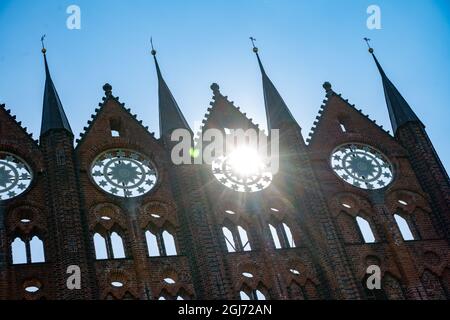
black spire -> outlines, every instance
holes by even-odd
[[[404,124],[408,122],[417,122],[423,125],[417,116],[413,111],[407,102],[400,93],[394,85],[388,78],[374,54],[374,50],[370,46],[368,42],[370,39],[365,38],[365,39],[369,46],[369,50],[381,75],[386,102],[393,131],[394,135],[398,128]]]
[[[258,49],[253,42],[257,39],[250,37],[253,44],[253,52],[256,54],[259,66],[261,71],[262,77],[264,96],[265,106],[268,125],[268,130],[275,129],[279,129],[282,123],[286,122],[289,123],[294,123],[298,125],[284,101],[274,85],[266,73],[258,53]]]
[[[153,55],[157,73],[158,81],[159,106],[160,128],[160,138],[167,134],[170,134],[174,129],[183,128],[189,130],[192,135],[192,131],[189,126],[176,101],[162,76],[158,62],[156,56],[156,50],[154,50],[152,43],[152,49],[151,54]]]
[[[43,41],[45,36],[41,37],[42,47],[42,51],[44,58],[46,77],[44,92],[43,106],[43,110],[41,128],[41,136],[53,129],[64,129],[70,133],[73,134],[56,89],[52,80],[51,77],[46,57],[46,50],[44,46]]]

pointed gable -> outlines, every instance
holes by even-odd
[[[73,134],[68,120],[64,111],[63,107],[56,89],[51,77],[47,61],[45,48],[43,49],[46,77],[44,90],[43,107],[42,119],[41,128],[41,136],[53,129],[62,129],[67,131],[71,134]]]
[[[336,94],[331,88],[331,84],[327,82],[324,85],[327,98],[321,108],[315,122],[307,142],[309,142],[308,148],[313,152],[325,152],[330,153],[334,148],[343,143],[352,142],[361,142],[370,144],[373,137],[378,137],[378,144],[383,140],[387,148],[393,144],[398,145],[391,135],[380,126],[376,124],[376,121],[370,119],[368,115],[363,114],[361,110],[356,109],[354,105],[349,104],[348,101],[343,99],[340,94]]]
[[[145,139],[148,147],[151,145],[159,145],[158,140],[154,138],[154,133],[150,133],[147,128],[143,125],[141,120],[138,120],[136,115],[131,113],[130,109],[125,108],[125,104],[120,102],[118,98],[112,95],[112,86],[106,83],[103,87],[105,94],[103,98],[103,102],[99,104],[99,108],[95,109],[95,114],[91,115],[91,120],[88,121],[88,126],[84,128],[84,132],[80,134],[80,139],[77,139],[77,143],[76,150],[80,151],[86,148],[99,148],[112,147],[120,145],[125,146],[134,144],[138,140]]]
[[[253,128],[258,130],[258,125],[253,123],[251,119],[247,118],[246,114],[241,112],[240,108],[235,106],[233,102],[228,100],[227,96],[222,95],[218,84],[214,83],[210,86],[213,93],[213,101],[209,104],[211,105],[202,123],[202,131],[212,128],[219,129],[245,129]]]
[[[0,145],[5,144],[28,144],[32,149],[37,148],[38,145],[36,140],[33,139],[33,135],[27,132],[27,128],[22,126],[21,122],[17,120],[15,115],[12,115],[10,110],[6,108],[4,104],[0,104]]]

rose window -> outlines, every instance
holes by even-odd
[[[272,181],[273,174],[266,166],[257,152],[249,148],[238,148],[229,155],[219,157],[213,161],[212,166],[213,174],[217,180],[227,187],[239,192],[256,192],[264,189],[268,187]]]
[[[27,163],[18,157],[12,154],[5,152],[0,152],[0,200],[7,200],[15,197],[25,192],[30,185],[33,177],[33,173]]]
[[[154,187],[157,180],[157,172],[154,165],[143,155],[133,151],[120,149],[106,151],[95,159],[91,167],[91,175],[94,182],[104,191],[113,195],[121,197],[135,197],[143,195],[150,191]]]
[[[369,146],[361,144],[349,144],[338,147],[332,154],[331,161],[332,168],[337,175],[346,182],[356,187],[364,189],[379,189],[384,187],[391,183],[393,179],[393,171],[391,163],[378,151]]]

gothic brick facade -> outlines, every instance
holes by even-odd
[[[300,128],[266,73],[259,57],[269,129],[280,129],[280,170],[272,179],[270,185],[256,192],[239,192],[214,177],[210,164],[172,164],[170,133],[177,128],[190,129],[163,78],[154,52],[159,84],[159,103],[161,135],[157,138],[114,96],[110,85],[104,85],[105,95],[76,143],[55,88],[45,59],[47,77],[44,96],[44,110],[40,141],[35,141],[3,104],[0,112],[0,299],[365,299],[450,299],[449,224],[449,179],[422,125],[379,66],[394,130],[393,136],[333,91],[329,83],[325,83],[326,96],[312,133],[305,144]],[[383,171],[388,183],[377,188],[368,182],[363,189],[355,179],[353,184],[332,165],[331,158],[338,147],[359,144],[363,151],[374,150],[388,162],[393,175]],[[222,94],[217,84],[212,84],[213,98],[201,130],[260,129]],[[368,290],[366,282],[367,268],[372,265],[380,266],[381,274],[381,289]],[[79,266],[81,273],[80,289],[71,289],[67,286],[68,266]],[[128,175],[137,171],[141,174],[134,179],[143,181],[135,191],[124,187],[132,182]],[[155,181],[144,180],[146,174],[156,176]],[[357,158],[356,151],[350,147],[351,157]],[[401,229],[406,227],[410,233],[410,239]],[[109,189],[104,188],[107,182],[113,186]]]

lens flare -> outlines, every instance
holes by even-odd
[[[238,175],[242,177],[246,177],[256,175],[262,170],[264,166],[263,162],[257,152],[253,149],[246,147],[241,147],[232,152],[229,157],[229,163],[233,171]]]

